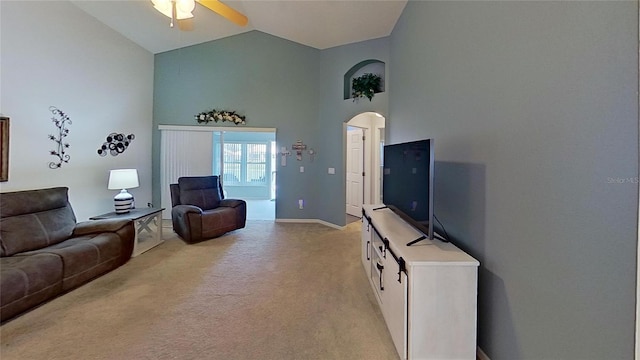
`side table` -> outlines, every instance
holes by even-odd
[[[162,237],[162,220],[161,216],[164,208],[141,208],[137,209],[131,209],[129,213],[119,214],[112,212],[91,217],[90,220],[109,219],[117,218],[122,219],[129,219],[134,221],[136,232],[133,252],[132,257],[139,255],[162,243],[164,241]]]

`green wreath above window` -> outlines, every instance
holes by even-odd
[[[378,74],[366,73],[361,76],[352,79],[352,97],[355,101],[362,97],[367,97],[371,101],[375,93],[380,92],[381,90],[381,78]]]

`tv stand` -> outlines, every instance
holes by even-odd
[[[374,205],[364,205],[362,223],[362,262],[396,349],[401,359],[476,359],[477,275],[478,261],[450,243],[430,240],[390,209]],[[418,241],[422,242],[407,246],[409,242]]]
[[[407,243],[406,246],[410,246],[415,244],[427,238],[423,235],[418,238]]]

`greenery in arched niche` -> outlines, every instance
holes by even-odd
[[[380,92],[384,92],[385,67],[385,63],[382,61],[374,59],[369,59],[360,62],[353,66],[345,73],[344,78],[344,99],[352,99],[352,82],[354,78],[358,78],[365,74],[362,72],[373,73],[380,77],[380,86],[378,90],[374,91],[374,93]],[[367,71],[370,69],[374,69],[377,71]]]
[[[352,83],[352,94],[353,101],[355,101],[362,97],[367,97],[371,101],[375,93],[380,92],[381,90],[381,78],[379,75],[371,73],[366,73],[358,77],[353,78]]]

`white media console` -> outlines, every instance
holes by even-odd
[[[425,360],[430,359],[476,359],[477,283],[477,273],[479,262],[452,244],[436,240],[422,240],[410,246],[406,244],[424,235],[408,224],[392,211],[380,205],[364,205],[362,224],[362,262],[373,289],[397,351],[401,359]]]

